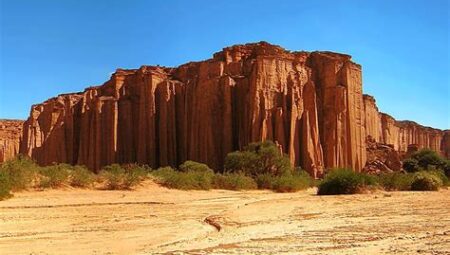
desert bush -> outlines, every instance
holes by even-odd
[[[264,141],[266,142],[252,143],[245,147],[243,151],[237,151],[229,153],[226,157],[224,166],[225,172],[242,172],[247,175],[255,177],[261,174],[267,173],[272,175],[279,176],[292,171],[289,160],[286,155],[282,155],[276,145],[270,141]]]
[[[273,190],[279,192],[295,192],[301,190],[307,189],[310,185],[311,181],[310,178],[305,178],[305,176],[297,175],[287,175],[286,173],[286,175],[275,177],[272,187]]]
[[[117,164],[113,164],[103,168],[100,172],[100,178],[104,181],[106,189],[112,190],[116,190],[129,189],[138,184],[144,179],[147,173],[144,169],[140,168],[128,168],[126,169]]]
[[[353,171],[349,169],[333,169],[324,178],[319,185],[318,190],[318,195],[324,195],[347,194],[353,194],[358,193],[370,186],[376,186],[376,181],[374,177],[363,173],[358,173]]]
[[[36,176],[39,171],[40,167],[27,157],[19,155],[15,158],[7,161],[1,164],[0,168],[0,172],[2,172],[8,176],[10,187],[12,191],[17,191],[25,189],[32,186],[34,180]]]
[[[169,178],[173,175],[177,174],[177,171],[171,167],[169,166],[165,167],[161,167],[151,172],[150,171],[150,176],[151,175],[162,180]]]
[[[8,174],[6,172],[0,171],[0,200],[2,200],[10,197],[11,195],[11,185]]]
[[[164,167],[152,172],[151,175],[155,176],[160,184],[169,188],[181,189],[186,190],[209,190],[212,186],[212,181],[215,174],[211,171],[191,171],[183,172],[177,171],[170,167]]]
[[[299,167],[298,167],[294,169],[293,175],[298,177],[299,178],[303,178],[310,188],[311,187],[315,187],[317,183],[315,179],[313,179],[309,173]]]
[[[262,173],[264,174],[260,174],[255,177],[255,180],[259,189],[271,189],[273,188],[274,176],[268,173]]]
[[[411,190],[418,191],[437,191],[442,185],[442,181],[439,177],[434,174],[427,172],[422,171],[414,174],[413,179],[411,185]]]
[[[443,165],[443,170],[445,174],[449,179],[450,177],[450,160],[446,160],[444,166]]]
[[[151,172],[152,170],[150,166],[146,165],[141,165],[133,163],[128,163],[130,164],[124,164],[122,167],[128,172],[134,172],[138,174],[140,177],[145,176]]]
[[[408,172],[412,172],[425,171],[434,172],[434,174],[438,174],[439,178],[443,181],[445,185],[448,183],[448,177],[450,177],[450,161],[440,156],[436,152],[429,149],[423,149],[413,154],[408,158],[403,161],[403,169]]]
[[[413,158],[409,158],[404,160],[402,166],[405,171],[410,172],[410,173],[419,171],[420,168],[417,160]]]
[[[73,166],[70,173],[70,185],[76,187],[88,187],[92,185],[95,179],[93,173],[85,167],[83,166]]]
[[[245,190],[256,189],[257,185],[254,179],[250,177],[243,174],[237,173],[227,173],[225,174],[216,174],[213,179],[213,187],[218,189],[237,190]]]
[[[261,174],[256,177],[256,181],[258,188],[263,189],[271,189],[278,192],[293,192],[305,189],[314,185],[314,181],[306,171],[299,169],[292,174],[288,173],[281,176],[276,176],[268,174]]]
[[[445,164],[445,160],[441,157],[434,151],[429,149],[423,149],[411,155],[411,158],[417,160],[419,167],[423,168],[424,169],[433,168],[433,166],[436,168],[442,168]]]
[[[200,172],[206,172],[213,173],[213,170],[211,169],[205,164],[193,161],[187,160],[189,161],[186,161],[182,164],[179,166],[179,170],[183,172],[193,171]]]
[[[377,175],[377,180],[378,184],[386,190],[391,191],[403,191],[410,190],[412,181],[413,174],[407,173],[395,172],[393,173],[383,173],[378,176]]]
[[[441,169],[436,169],[432,170],[428,170],[427,172],[433,175],[434,175],[439,178],[442,182],[442,186],[450,186],[450,181],[446,174],[445,175],[445,171]]]
[[[143,181],[151,170],[151,168],[147,166],[141,166],[133,164],[131,164],[125,166],[125,173],[126,173],[124,181],[124,186],[127,190],[128,189],[138,184]]]
[[[57,164],[51,166],[43,167],[39,169],[40,178],[39,185],[42,188],[55,188],[60,186],[66,182],[69,179],[70,173],[72,166],[65,164]]]

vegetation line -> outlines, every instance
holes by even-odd
[[[365,173],[358,173],[350,169],[327,169],[325,176],[322,180],[313,180],[309,174],[300,168],[292,168],[287,155],[281,154],[276,145],[269,141],[257,143],[251,143],[241,151],[231,152],[226,156],[222,173],[215,171],[204,164],[192,161],[186,161],[177,168],[163,167],[155,170],[145,165],[132,164],[122,165],[115,164],[104,167],[97,175],[82,166],[73,166],[66,164],[58,164],[42,167],[34,163],[31,159],[21,156],[0,164],[0,200],[9,198],[15,192],[26,189],[41,189],[57,188],[67,185],[78,187],[112,190],[129,190],[148,178],[165,187],[184,190],[204,190],[215,189],[238,190],[267,189],[277,192],[294,192],[316,186],[318,187],[318,195],[331,195],[360,193],[378,189],[390,190],[423,190],[432,191],[449,185],[450,161],[439,156],[436,152],[424,149],[413,154],[403,161],[403,170],[398,172],[386,172],[376,175],[372,175]]]

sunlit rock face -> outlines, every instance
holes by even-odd
[[[22,135],[22,129],[23,121],[19,120],[12,120],[0,119],[0,163],[12,158],[19,152],[20,142]]]
[[[42,165],[60,162],[85,165],[94,170],[112,163],[132,163],[147,164],[154,168],[167,165],[176,166],[188,159],[206,163],[217,170],[222,169],[225,156],[232,151],[241,149],[250,142],[274,140],[289,157],[293,165],[302,167],[315,176],[320,176],[325,168],[338,167],[350,167],[360,172],[366,164],[366,138],[369,134],[376,142],[393,144],[396,150],[406,150],[408,143],[419,143],[423,147],[430,147],[442,153],[443,132],[422,127],[414,123],[397,122],[386,115],[379,113],[373,98],[362,94],[361,66],[351,61],[351,56],[329,52],[291,52],[277,46],[262,42],[229,47],[215,54],[212,59],[184,64],[176,68],[168,68],[156,66],[143,66],[139,69],[127,70],[118,69],[106,83],[97,87],[91,87],[80,93],[60,95],[32,107],[30,116],[24,125],[23,138],[20,149],[22,153],[29,155]]]

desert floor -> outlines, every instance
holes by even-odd
[[[169,190],[149,182],[133,191],[110,191],[70,189],[24,192],[18,193],[11,199],[0,202],[0,254],[450,254],[450,190],[435,192],[378,192],[370,194],[337,196],[316,196],[314,189],[301,192],[280,194],[267,191],[245,191],[239,192],[218,190],[206,191],[189,191]]]

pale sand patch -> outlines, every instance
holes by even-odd
[[[108,191],[72,189],[24,192],[15,194],[14,198],[0,202],[0,254],[196,254],[450,254],[450,189],[437,192],[396,192],[341,196],[316,196],[314,188],[304,192],[279,194],[268,191],[245,191],[239,192],[218,190],[206,191],[183,191],[166,189],[149,182],[133,191]]]

